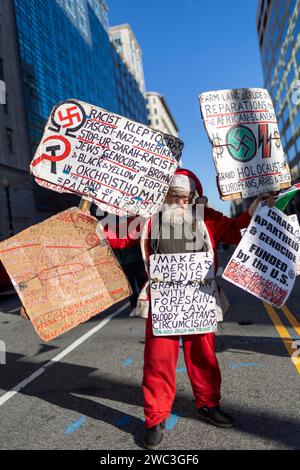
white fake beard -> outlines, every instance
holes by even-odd
[[[177,225],[192,224],[193,222],[192,205],[183,205],[183,206],[175,204],[170,205],[165,203],[162,208],[162,223],[167,224],[173,226]]]
[[[174,204],[170,205],[164,204],[162,208],[162,228],[165,239],[169,236],[169,231],[171,226],[174,227],[175,233],[175,238],[181,239],[184,232],[187,241],[188,239],[186,249],[200,251],[203,247],[205,242],[204,229],[204,221],[198,221],[197,225],[193,214],[192,209],[192,205],[186,205],[182,206]],[[196,226],[197,229],[195,233]]]

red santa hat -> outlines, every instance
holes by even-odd
[[[179,189],[187,191],[194,194],[196,190],[198,196],[203,196],[203,191],[202,186],[199,180],[195,174],[191,171],[187,169],[180,168],[176,170],[176,171],[170,184],[170,188]]]

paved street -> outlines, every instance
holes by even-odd
[[[48,344],[43,344],[34,331],[30,323],[19,316],[18,296],[0,297],[0,339],[6,343],[6,365],[0,365],[0,449],[141,449],[143,432],[143,401],[141,386],[144,339],[144,320],[128,318],[129,307],[126,301],[118,305]],[[275,311],[250,295],[224,281],[221,282],[231,303],[231,308],[219,330],[217,338],[217,352],[223,376],[223,407],[236,418],[236,427],[231,430],[217,429],[198,420],[190,385],[186,374],[182,351],[179,359],[177,373],[177,394],[172,413],[168,421],[166,436],[160,449],[300,449],[300,366],[291,359],[291,341],[300,339],[300,278],[285,309]],[[221,253],[221,265],[225,265],[228,254]],[[16,386],[27,379],[27,384],[13,390]],[[108,316],[114,312],[120,312],[112,318]],[[31,375],[38,371],[33,381]]]

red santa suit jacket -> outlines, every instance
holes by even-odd
[[[217,271],[218,262],[216,249],[219,243],[234,244],[238,244],[241,238],[240,230],[249,225],[251,218],[250,214],[246,211],[238,217],[233,219],[225,216],[220,212],[208,207],[204,207],[204,221],[210,240],[212,248],[214,252],[215,264],[215,270]],[[147,272],[149,272],[147,264],[149,259],[150,251],[150,240],[149,235],[153,218],[147,219],[131,217],[127,219],[126,223],[130,227],[132,220],[137,222],[124,238],[119,238],[115,231],[110,227],[104,225],[103,229],[106,237],[113,249],[120,249],[132,246],[137,243],[141,243],[141,247]],[[147,284],[141,292],[137,308],[137,315],[147,318],[149,310],[149,287]],[[184,174],[195,180],[198,195],[202,197],[202,187],[196,175],[189,170],[183,169],[178,169],[175,174]],[[137,236],[142,232],[142,236]]]

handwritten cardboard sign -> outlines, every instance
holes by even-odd
[[[299,232],[299,224],[294,219],[290,218],[278,209],[264,206],[257,209],[247,230],[232,256],[222,275],[222,277],[264,301],[276,307],[280,307],[285,303],[291,292],[295,282],[300,239]]]
[[[96,205],[106,211],[120,215],[139,215],[148,217],[157,212],[163,203],[171,180],[182,154],[183,142],[178,138],[152,129],[146,126],[87,103],[73,99],[62,102],[54,108],[46,125],[44,134],[30,166],[31,171],[39,185],[60,192],[71,192],[91,198]]]
[[[9,275],[14,286],[38,335],[45,341],[49,341],[101,312],[117,302],[131,295],[131,289],[123,272],[104,236],[100,240],[96,233],[97,219],[80,211],[76,206],[58,214],[13,236],[0,244],[0,259]]]
[[[179,335],[204,333],[216,331],[217,327],[214,275],[213,255],[197,252],[196,253],[174,254],[156,254],[150,256],[150,275],[152,320],[153,334],[157,336],[164,335]]]
[[[291,186],[291,175],[282,147],[273,103],[267,90],[258,88],[225,90],[206,92],[200,95],[200,109],[205,128],[212,146],[214,163],[217,171],[217,181],[220,195],[223,200],[227,199],[244,198],[255,196],[263,192],[271,190],[277,191]]]

